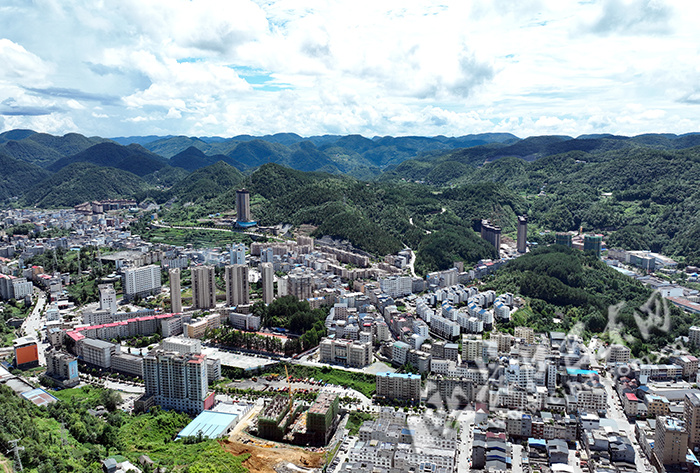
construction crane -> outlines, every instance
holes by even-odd
[[[289,391],[289,403],[290,413],[292,410],[293,403],[293,399],[292,388],[290,378],[287,367],[285,364],[285,372],[287,380]]]
[[[12,447],[7,453],[13,452],[14,454],[15,466],[15,470],[22,472],[23,468],[20,457],[19,452],[26,449],[22,446],[18,446],[19,438],[14,440],[10,440],[9,442]]]

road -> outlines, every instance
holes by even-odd
[[[412,277],[416,278],[415,268],[414,266],[416,258],[415,252],[412,249],[410,250],[411,254],[411,258],[408,264],[411,274]]]
[[[614,389],[611,378],[607,377],[600,377],[601,381],[608,397],[608,417],[616,421],[620,429],[627,433],[628,438],[631,440],[635,451],[635,465],[638,472],[651,471],[650,465],[638,444],[633,427],[629,422],[623,411],[619,397]]]
[[[457,473],[467,473],[470,471],[471,457],[471,447],[473,439],[473,431],[475,416],[475,411],[471,409],[461,412],[459,420],[461,424],[460,437],[460,443],[458,446],[458,453],[457,462],[458,466]],[[517,473],[514,468],[514,473]]]
[[[38,339],[38,347],[39,365],[46,366],[45,357],[46,344],[42,343],[43,337],[40,333],[44,323],[41,315],[46,303],[46,295],[44,291],[39,291],[35,290],[35,296],[38,291],[37,301],[31,313],[24,321],[21,328],[21,333],[25,336],[32,336]]]

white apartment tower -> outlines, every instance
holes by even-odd
[[[117,299],[116,292],[112,284],[102,284],[98,286],[100,300],[99,311],[107,311],[111,314],[115,314],[117,311]]]
[[[165,408],[197,414],[204,410],[208,384],[206,356],[192,353],[182,354],[156,349],[144,358],[144,370],[145,394],[154,396],[155,403]]]
[[[260,270],[262,278],[263,301],[265,304],[269,304],[273,301],[274,297],[274,273],[273,264],[269,262],[264,262],[260,264]]]
[[[216,295],[215,268],[212,266],[191,267],[192,291],[192,300],[194,309],[210,309],[216,307]]]
[[[160,267],[156,265],[149,265],[141,267],[126,269],[123,275],[124,296],[128,301],[137,296],[142,297],[158,293],[161,289],[161,274]]]
[[[170,294],[171,304],[171,312],[176,313],[182,312],[181,282],[180,277],[180,268],[169,269]]]
[[[231,307],[243,304],[249,304],[250,300],[249,295],[249,287],[248,274],[249,270],[248,265],[240,264],[225,266],[226,296],[227,306]]]
[[[233,243],[230,248],[230,265],[245,265],[245,256],[246,248],[245,244],[241,243],[237,244]]]

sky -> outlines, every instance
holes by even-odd
[[[145,135],[231,136],[291,132],[306,136],[329,134],[459,136],[472,133],[509,132],[524,137],[533,135],[610,133],[628,135],[654,132],[683,133],[700,131],[700,3],[695,0],[458,0],[443,2],[400,0],[0,0],[0,131],[21,128],[61,135],[70,132],[107,137]]]

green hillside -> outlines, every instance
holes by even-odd
[[[212,165],[196,170],[171,188],[169,192],[166,194],[168,198],[174,197],[182,204],[189,202],[204,204],[211,199],[215,198],[228,191],[235,190],[245,178],[243,174],[235,168],[221,161]],[[229,203],[229,207],[225,207],[227,210],[232,204]],[[231,201],[235,203],[235,199]]]
[[[34,185],[49,176],[51,173],[36,165],[15,159],[0,153],[0,183],[0,200],[22,195],[26,189]]]
[[[122,146],[113,142],[105,142],[93,146],[77,154],[62,158],[50,165],[48,169],[52,171],[58,171],[71,164],[81,162],[117,168],[137,175],[142,176],[152,173],[168,165],[168,161],[160,156],[154,154],[139,145],[134,144],[126,146]]]
[[[668,332],[653,327],[645,340],[634,319],[635,309],[638,313],[653,294],[647,286],[612,269],[593,255],[561,246],[552,246],[535,250],[511,262],[487,282],[485,287],[520,294],[527,298],[528,304],[526,308],[515,313],[511,322],[498,328],[507,331],[518,325],[533,327],[537,331],[556,331],[569,332],[579,323],[578,329],[582,335],[599,334],[607,329],[614,329],[619,333],[605,336],[617,337],[613,341],[620,341],[622,336],[633,336],[635,341],[631,345],[635,357],[652,349],[658,349],[682,335],[687,335],[689,327],[700,320],[699,316],[690,316],[669,303],[670,328]],[[610,309],[617,305],[616,316],[612,319],[613,326],[608,326]]]
[[[102,167],[88,163],[75,163],[69,165],[32,187],[25,193],[23,200],[26,205],[35,205],[41,208],[70,207],[89,200],[125,197],[130,197],[149,188],[148,184],[135,174],[113,168]]]

